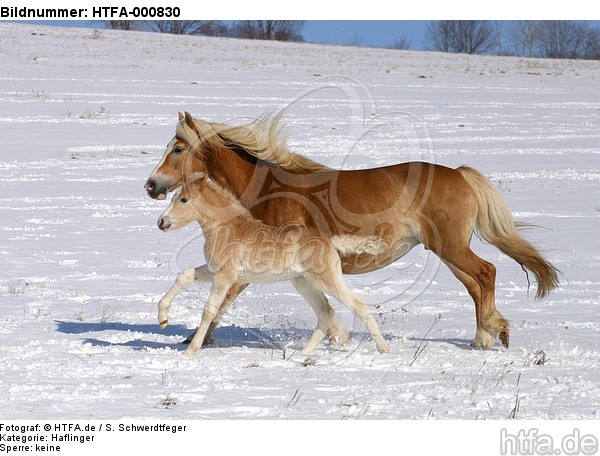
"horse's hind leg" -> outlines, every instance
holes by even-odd
[[[491,349],[498,337],[503,345],[508,349],[509,341],[509,323],[497,310],[495,306],[495,283],[496,269],[493,265],[474,254],[469,247],[465,247],[461,254],[450,255],[444,254],[443,259],[453,273],[466,287],[475,304],[476,314],[477,332],[472,344],[475,348],[486,349]]]

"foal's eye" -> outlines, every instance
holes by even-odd
[[[177,146],[175,147],[174,147],[172,152],[177,155],[182,153],[185,149],[183,147]]]
[[[180,199],[181,203],[186,203],[188,202],[188,198],[184,198],[186,197]]]

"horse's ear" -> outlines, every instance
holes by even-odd
[[[178,112],[178,117],[179,121],[185,120],[184,119],[184,115],[180,112]]]
[[[194,131],[196,135],[200,136],[200,133],[192,116],[187,110],[184,114],[184,117],[186,125]]]
[[[193,118],[190,113],[186,111],[184,115],[185,121],[186,124],[190,127],[194,127],[194,123]]]

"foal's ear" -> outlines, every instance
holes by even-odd
[[[184,119],[184,115],[180,112],[178,112],[178,117],[179,121],[185,120]]]
[[[188,176],[187,177],[186,182],[189,183],[201,183],[207,180],[208,179],[208,175],[204,172],[200,171],[197,171]]]

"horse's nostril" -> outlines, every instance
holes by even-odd
[[[154,182],[152,181],[147,181],[147,182],[144,187],[147,190],[145,191],[152,192],[155,188],[156,186]]]

